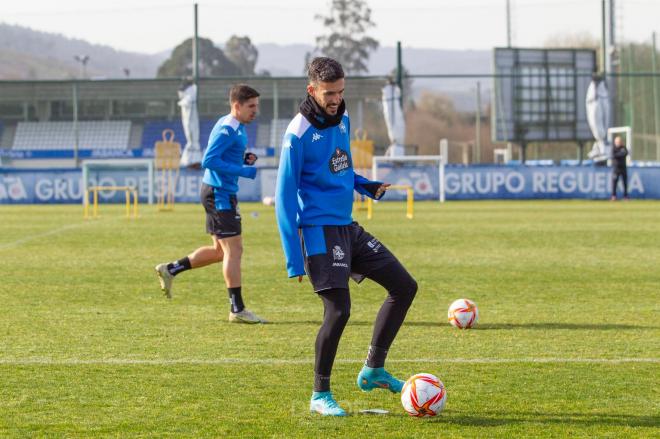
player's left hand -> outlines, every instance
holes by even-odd
[[[244,164],[249,165],[254,165],[258,158],[257,155],[251,152],[246,152],[244,156]]]
[[[391,186],[391,184],[385,183],[383,183],[378,189],[375,194],[374,198],[377,199],[379,199],[386,191],[389,186]]]

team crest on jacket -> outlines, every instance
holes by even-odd
[[[344,175],[347,169],[351,168],[352,164],[347,152],[337,147],[329,162],[330,171],[334,174]]]

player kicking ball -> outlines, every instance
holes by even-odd
[[[208,146],[204,154],[201,166],[205,169],[201,191],[201,201],[206,213],[206,231],[212,236],[213,246],[200,247],[189,255],[177,261],[160,264],[155,267],[162,289],[167,297],[171,299],[173,278],[182,272],[216,263],[222,262],[223,274],[230,300],[229,321],[237,323],[266,323],[266,321],[246,308],[243,301],[241,289],[241,262],[242,252],[241,221],[236,194],[238,190],[239,177],[254,179],[256,175],[256,168],[252,166],[257,159],[256,154],[246,153],[247,137],[244,125],[253,121],[258,113],[259,93],[248,85],[240,84],[232,87],[230,94],[231,113],[219,119],[210,134]]]
[[[312,60],[308,68],[307,97],[300,106],[300,113],[293,118],[284,136],[276,189],[276,214],[289,277],[298,277],[299,282],[306,273],[324,306],[323,322],[316,337],[315,352],[314,385],[310,406],[311,412],[331,416],[345,416],[347,412],[338,405],[330,389],[330,377],[339,341],[348,320],[351,306],[348,282],[350,277],[359,283],[366,277],[383,286],[389,292],[377,315],[365,365],[357,376],[357,385],[361,390],[384,389],[394,393],[400,393],[404,383],[386,371],[384,365],[388,351],[416,294],[418,284],[390,251],[352,219],[353,191],[380,200],[389,185],[369,180],[354,173],[350,149],[350,124],[343,97],[345,83],[343,67],[332,58],[320,57]]]

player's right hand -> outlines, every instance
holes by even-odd
[[[375,194],[374,197],[374,199],[378,200],[387,190],[388,187],[392,185],[384,182],[378,189]]]
[[[299,275],[298,278],[298,282],[301,283],[303,279],[303,275]]]
[[[251,152],[246,152],[244,156],[244,164],[251,166],[252,165],[256,162],[258,158],[257,155]]]

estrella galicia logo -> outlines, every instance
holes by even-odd
[[[333,174],[339,174],[340,176],[344,175],[347,169],[351,168],[352,164],[347,152],[337,147],[329,162],[329,166],[330,170]]]

